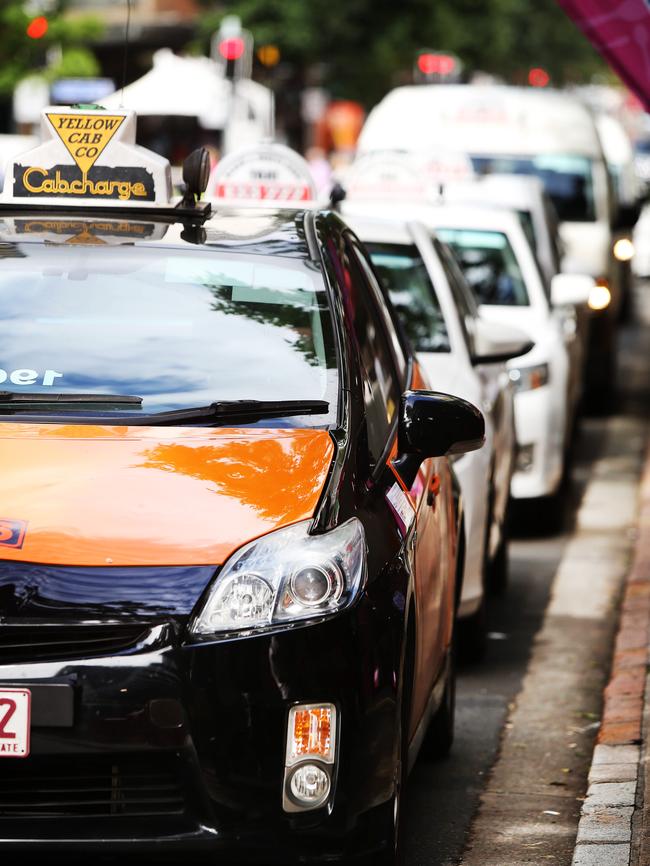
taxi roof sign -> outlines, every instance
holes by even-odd
[[[56,107],[44,108],[41,119],[41,131],[43,143],[15,157],[8,166],[1,201],[43,204],[144,207],[169,206],[172,196],[171,169],[166,159],[136,144],[136,115],[132,110],[107,111],[100,107]]]
[[[440,151],[420,153],[408,153],[400,151],[379,151],[364,153],[356,159],[349,168],[343,180],[348,199],[366,200],[431,201],[437,197],[440,187],[448,183],[471,180],[475,176],[471,161],[465,154]]]
[[[316,197],[315,185],[308,163],[297,153],[284,145],[270,142],[242,149],[227,156],[218,163],[211,185],[211,198],[250,205],[263,203],[294,204],[313,202]]]

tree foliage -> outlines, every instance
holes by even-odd
[[[408,81],[417,50],[423,48],[451,51],[459,55],[468,71],[483,71],[513,82],[524,81],[530,67],[539,66],[547,69],[555,83],[589,80],[595,73],[605,74],[606,66],[585,38],[568,19],[555,0],[400,0],[346,0],[338,3],[328,0],[234,0],[221,4],[204,0],[205,13],[200,21],[204,37],[215,31],[225,14],[236,14],[253,33],[256,44],[273,43],[279,46],[284,61],[306,70],[320,68],[324,84],[336,95],[356,98],[370,105],[395,84]]]
[[[47,66],[47,52],[56,46],[61,49],[61,57],[56,62],[67,75],[87,75],[96,73],[97,63],[87,45],[101,34],[104,25],[98,19],[87,17],[67,20],[62,14],[65,8],[65,0],[56,0],[47,4],[48,31],[41,39],[32,39],[27,34],[27,28],[34,15],[27,13],[24,0],[1,0],[0,9],[0,96],[9,96],[20,79]]]

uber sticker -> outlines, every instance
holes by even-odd
[[[27,521],[0,518],[0,546],[18,549],[22,548],[25,536],[27,525]]]
[[[411,502],[406,494],[398,484],[394,483],[387,493],[386,498],[393,512],[404,535],[405,535],[412,523],[415,517],[415,513]]]

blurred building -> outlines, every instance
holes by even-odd
[[[196,0],[131,0],[131,9],[129,35],[129,48],[127,68],[127,83],[138,78],[151,67],[153,52],[163,47],[179,50],[194,38],[196,21],[201,10]],[[102,69],[102,74],[113,79],[117,83],[122,84],[123,52],[127,14],[127,0],[69,0],[66,10],[67,17],[95,15],[105,24],[105,30],[100,40],[92,46]]]

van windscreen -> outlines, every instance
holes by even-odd
[[[560,222],[587,222],[596,220],[594,201],[592,167],[591,159],[574,155],[548,154],[537,156],[472,156],[473,167],[479,174],[502,173],[531,175],[541,179],[556,208]]]

